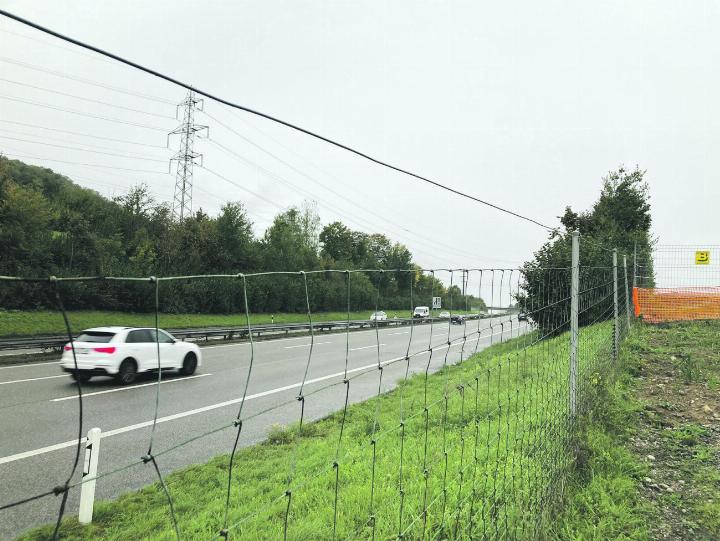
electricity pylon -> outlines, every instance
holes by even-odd
[[[176,134],[180,134],[180,150],[170,159],[170,163],[177,161],[176,174],[176,180],[172,210],[173,220],[180,221],[192,214],[192,202],[193,168],[199,158],[202,166],[202,154],[194,151],[194,144],[195,134],[202,130],[208,130],[208,126],[194,124],[194,110],[203,110],[203,100],[195,98],[194,93],[190,90],[185,99],[177,106],[176,115],[181,106],[183,110],[183,119],[181,124],[168,135],[168,141],[170,136]]]

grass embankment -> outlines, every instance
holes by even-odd
[[[534,344],[535,334],[490,347],[457,365],[449,366],[432,376],[416,375],[391,392],[348,408],[341,442],[342,411],[304,427],[300,435],[297,428],[273,427],[267,442],[241,450],[236,455],[229,510],[230,538],[246,540],[282,539],[288,499],[284,494],[288,486],[292,491],[288,528],[288,540],[369,539],[375,527],[375,539],[422,538],[424,529],[429,539],[498,537],[510,539],[537,539],[544,515],[559,492],[557,484],[571,466],[568,403],[568,338],[566,334]],[[97,503],[93,525],[81,527],[73,517],[63,520],[63,538],[89,540],[174,540],[167,501],[157,484],[108,502]],[[229,455],[167,475],[166,483],[173,498],[181,535],[186,539],[215,539],[223,524]],[[605,323],[582,330],[580,376],[590,387],[607,368],[612,327]],[[50,531],[47,527],[22,536],[23,541],[46,539]],[[333,536],[336,474],[338,479],[336,532]],[[306,407],[324,398],[322,393],[306,397]],[[345,386],[341,384],[329,391],[344,396]],[[377,369],[363,376],[377,382]],[[263,424],[267,422],[263,416],[246,422]],[[112,484],[112,476],[98,482]],[[587,394],[581,387],[580,400]]]
[[[621,350],[623,375],[610,390],[602,415],[587,419],[583,450],[584,460],[574,475],[570,501],[558,519],[549,538],[560,540],[639,540],[662,539],[707,541],[720,539],[720,321],[651,326],[637,324]]]
[[[65,329],[61,313],[56,311],[28,311],[0,310],[0,337],[13,337],[64,333]],[[67,313],[72,328],[78,330],[101,326],[154,326],[154,314],[98,311],[72,311]],[[237,314],[160,314],[160,324],[162,328],[178,329],[231,326],[241,326],[246,324],[245,313]],[[251,314],[251,324],[288,323],[307,322],[307,314],[295,313],[277,313],[275,314]],[[347,312],[321,312],[312,314],[313,322],[340,321],[347,319]],[[374,310],[350,312],[350,318],[354,320],[368,319]],[[410,310],[386,310],[388,317],[411,317]],[[474,313],[454,310],[453,313]]]

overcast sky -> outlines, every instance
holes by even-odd
[[[665,244],[689,244],[717,241],[720,161],[719,103],[720,9],[715,2],[642,1],[484,2],[336,2],[33,1],[0,0],[4,9],[189,82],[218,95],[294,122],[375,156],[554,226],[566,205],[585,210],[598,195],[602,176],[620,165],[645,168],[652,192],[653,232]],[[243,200],[260,235],[277,211],[313,198],[324,223],[340,219],[352,228],[383,233],[406,244],[425,267],[509,266],[524,261],[547,237],[541,228],[387,170],[279,126],[206,100],[197,122],[209,125],[211,140],[196,143],[208,169],[233,181],[235,186],[205,170],[196,168],[194,205],[214,214],[225,200]],[[185,91],[0,17],[0,150],[30,163],[50,167],[106,195],[122,194],[130,185],[145,181],[160,200],[172,200],[174,175],[167,175],[167,160],[180,141],[171,138],[171,150],[165,149],[166,133],[176,127],[174,103],[182,101]],[[37,104],[70,109],[151,128],[73,114]],[[92,137],[43,130],[39,127],[61,129]],[[91,148],[94,153],[49,145]],[[126,110],[87,101],[109,102]]]

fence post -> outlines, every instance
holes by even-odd
[[[572,234],[571,271],[571,294],[570,317],[570,379],[569,383],[570,403],[570,415],[575,418],[577,411],[576,395],[577,389],[577,361],[578,339],[579,299],[579,232],[575,231]]]
[[[613,254],[612,258],[613,266],[613,281],[614,325],[614,337],[613,360],[617,361],[619,346],[619,322],[618,299],[618,285],[617,262],[617,249],[613,249]]]
[[[633,291],[637,284],[637,242],[634,243],[633,265]]]
[[[626,308],[627,324],[627,329],[629,330],[631,323],[630,301],[629,292],[628,278],[627,265],[627,256],[623,254],[623,259],[624,275]]]
[[[88,524],[92,522],[97,471],[100,446],[101,431],[100,428],[92,428],[88,433],[86,445],[83,474],[83,481],[81,485],[79,512],[79,522],[82,524]]]

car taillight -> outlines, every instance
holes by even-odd
[[[65,351],[70,351],[72,350],[72,346],[68,345],[65,345],[64,348]]]
[[[97,348],[93,348],[93,351],[100,353],[104,353],[111,354],[115,352],[117,348],[113,347],[95,347]]]

